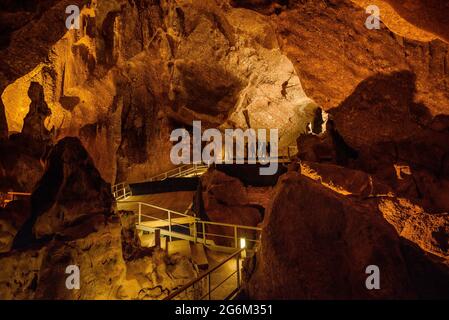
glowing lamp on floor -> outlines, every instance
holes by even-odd
[[[242,249],[246,249],[246,239],[244,238],[240,238],[240,248]],[[246,250],[243,250],[241,253],[241,256],[244,260],[246,257]]]
[[[246,239],[244,238],[240,238],[240,247],[241,249],[245,249],[246,247]]]

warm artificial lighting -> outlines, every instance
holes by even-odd
[[[245,238],[241,238],[240,241],[240,247],[241,249],[245,249],[246,247],[246,240]]]

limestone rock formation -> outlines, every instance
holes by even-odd
[[[201,187],[203,206],[203,210],[212,221],[219,221],[251,226],[256,226],[261,222],[263,213],[267,206],[271,195],[271,187],[260,187],[246,186],[238,179],[227,175],[219,170],[211,169],[201,179]],[[235,209],[235,213],[224,214],[220,214],[221,209],[232,211],[232,207]],[[248,214],[239,215],[238,212],[242,210]]]
[[[375,202],[344,196],[298,173],[292,172],[282,177],[277,186],[272,202],[265,219],[261,246],[250,274],[247,290],[248,297],[258,299],[374,299],[423,298],[430,297],[447,296],[449,273],[443,262],[428,256],[418,249],[409,247],[377,209]],[[381,273],[381,290],[367,290],[365,283],[367,276],[365,272],[368,265],[378,265]],[[423,262],[415,256],[425,257],[426,267],[434,271],[423,276],[416,272],[418,261]],[[410,249],[415,254],[414,259],[410,261]],[[423,282],[417,280],[423,277]]]
[[[0,159],[0,190],[3,192],[13,191],[18,192],[31,192],[44,173],[44,160],[51,146],[38,140],[31,139],[21,134],[11,136],[8,140],[0,141],[0,151],[3,155]]]
[[[416,99],[426,105],[432,115],[444,114],[448,104],[448,74],[444,65],[448,58],[448,44],[440,40],[424,41],[409,39],[396,34],[383,25],[380,30],[369,30],[365,27],[366,15],[365,8],[346,0],[335,0],[328,3],[321,1],[293,1],[289,7],[272,17],[277,27],[276,31],[279,36],[281,49],[295,65],[306,94],[326,110],[336,107],[351,94],[361,81],[379,74],[390,74],[406,70],[416,75]]]
[[[5,156],[0,159],[0,175],[1,179],[0,186],[1,191],[31,192],[43,174],[44,170],[43,163],[48,151],[52,144],[51,137],[51,132],[45,127],[45,123],[51,112],[47,104],[44,99],[44,94],[42,86],[36,82],[32,82],[28,90],[27,94],[30,99],[29,111],[23,121],[24,123],[21,133],[14,134],[8,139],[0,139],[0,149]]]
[[[449,213],[431,214],[427,213],[420,207],[403,198],[396,199],[382,199],[379,204],[379,209],[387,220],[396,228],[398,234],[402,237],[416,244],[424,250],[444,259],[448,262],[449,254],[449,240],[448,236],[449,232]]]
[[[30,204],[30,200],[16,200],[4,208],[0,208],[0,253],[9,252],[12,247],[14,239],[20,229],[30,216],[31,211]]]
[[[115,213],[109,183],[141,181],[172,168],[170,132],[177,127],[192,130],[192,120],[202,120],[202,128],[278,128],[281,148],[297,144],[298,158],[273,189],[253,187],[213,169],[201,179],[202,216],[212,221],[264,227],[258,255],[247,264],[246,291],[249,298],[359,299],[449,297],[448,266],[449,242],[449,58],[447,0],[395,0],[63,0],[27,1],[4,0],[0,4],[0,192],[15,191],[33,192],[31,203],[13,203],[0,213],[0,299],[160,299],[199,274],[190,260],[178,255],[169,257],[162,251],[141,249],[132,212]],[[66,267],[73,264],[81,268],[81,290],[72,292],[65,287]],[[376,264],[381,270],[381,290],[366,290],[366,266]],[[65,8],[73,4],[81,7],[80,30],[67,30]],[[381,29],[366,29],[366,7],[373,3],[381,9]],[[329,119],[316,116],[324,110]]]
[[[168,257],[166,253],[159,249],[152,250],[141,248],[135,225],[134,213],[126,212],[114,213],[112,206],[112,197],[109,185],[101,177],[87,153],[77,138],[65,138],[56,145],[50,153],[46,171],[32,195],[30,208],[24,204],[13,202],[1,212],[2,248],[0,259],[0,299],[9,299],[161,299],[198,275],[198,270],[188,258],[180,256]],[[80,272],[80,289],[71,291],[67,286],[67,279],[71,271],[67,271],[69,266],[76,266]],[[11,240],[15,235],[14,242],[11,249]]]
[[[244,186],[243,183],[236,178],[228,176],[219,170],[211,170],[201,177],[201,194],[202,208],[201,212],[205,217],[209,221],[248,226],[256,226],[263,221],[264,205],[270,197],[272,191],[268,188],[253,188]],[[217,226],[208,226],[210,233],[222,234],[232,236],[234,235],[234,230],[225,227]],[[224,239],[216,239],[219,243]],[[241,237],[245,236],[242,231]]]
[[[27,242],[31,237],[37,239],[54,235],[67,236],[72,232],[86,232],[82,230],[76,230],[76,226],[84,219],[92,221],[93,226],[96,214],[105,217],[111,215],[112,195],[110,185],[104,182],[86,151],[76,138],[67,138],[60,141],[52,150],[48,158],[46,171],[36,188],[32,197],[32,216],[26,225],[33,228],[31,236],[31,229],[24,229],[17,242]],[[75,229],[71,230],[72,225]]]
[[[50,133],[45,127],[45,120],[52,114],[47,104],[44,99],[44,95],[43,88],[39,83],[32,82],[28,91],[28,95],[31,101],[28,114],[24,119],[24,124],[22,130],[23,135],[30,137],[31,139],[42,140],[50,140]]]
[[[29,103],[21,97],[32,81],[38,82],[44,87],[45,99],[51,110],[51,115],[46,123],[46,129],[55,128],[54,141],[70,135],[79,137],[93,158],[103,177],[110,182],[117,180],[142,180],[171,167],[168,156],[170,146],[169,137],[172,128],[182,126],[190,127],[193,120],[202,120],[206,126],[256,128],[280,128],[281,145],[292,145],[300,132],[304,132],[316,106],[304,93],[293,65],[280,50],[275,32],[269,18],[250,10],[230,7],[226,2],[210,0],[201,2],[169,1],[125,1],[115,0],[89,3],[81,12],[81,29],[64,32],[58,27],[39,42],[40,56],[33,57],[29,67],[20,72],[6,71],[2,97],[9,132],[21,131]],[[23,44],[24,38],[48,21],[56,20],[55,13],[67,2],[57,1],[42,7],[42,19],[32,16],[28,17],[33,22],[9,34],[10,42],[1,55],[7,63]],[[16,65],[25,61],[23,55],[16,55]],[[60,40],[52,39],[60,32]],[[155,157],[165,161],[154,162]]]

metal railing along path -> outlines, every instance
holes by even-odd
[[[234,253],[218,264],[205,272],[197,278],[191,281],[166,297],[164,300],[174,300],[177,298],[185,299],[182,294],[188,295],[190,290],[195,296],[197,288],[194,286],[199,286],[201,290],[197,290],[203,294],[196,300],[216,300],[220,299],[225,300],[230,300],[238,293],[241,287],[241,257],[245,250],[244,247]],[[235,259],[236,263],[236,267],[234,271],[227,275],[217,284],[212,287],[212,283],[211,278],[214,273],[218,273],[218,270],[230,261]],[[235,275],[235,287],[232,285],[230,292],[225,292],[224,297],[221,297],[213,299],[213,293],[216,292],[221,288],[223,288],[224,284],[230,281]],[[206,279],[206,294],[203,293],[204,283]]]
[[[116,205],[120,206],[129,205],[137,209],[138,216],[137,229],[144,231],[153,232],[157,229],[160,230],[161,235],[167,236],[169,240],[178,239],[187,240],[196,243],[201,243],[210,248],[219,251],[228,252],[232,252],[237,248],[239,248],[241,239],[243,238],[249,249],[255,247],[259,242],[261,228],[249,226],[207,221],[202,220],[196,217],[165,208],[138,201],[121,201]],[[144,212],[146,208],[150,208],[154,213]],[[215,226],[218,231],[211,232]]]
[[[201,164],[187,164],[168,171],[158,175],[154,176],[147,181],[144,182],[150,182],[164,180],[168,178],[185,177],[191,175],[195,175],[193,176],[199,175],[205,171],[208,167],[207,165]]]
[[[199,176],[204,173],[210,166],[202,163],[195,163],[193,164],[186,164],[152,177],[144,181],[141,181],[141,183],[147,182],[162,181],[169,178],[175,178],[193,176]],[[267,163],[275,161],[279,163],[287,163],[291,161],[298,152],[297,146],[288,146],[286,149],[286,154],[274,158],[269,156],[261,158],[247,159],[249,158],[241,159],[236,158],[230,159],[223,158],[222,163],[226,164],[227,162],[232,163],[246,162],[251,163]],[[113,194],[116,200],[122,200],[132,196],[132,192],[129,183],[123,182],[117,184],[112,187]]]
[[[169,178],[175,178],[193,176],[198,176],[202,174],[207,170],[208,166],[201,164],[194,164],[190,165],[184,165],[179,167],[157,175],[152,177],[145,181],[142,181],[142,183],[147,182],[162,181]],[[132,191],[128,182],[123,182],[112,186],[112,191],[113,195],[116,200],[122,200],[132,196]]]
[[[4,207],[9,203],[13,201],[17,200],[21,197],[30,197],[31,195],[31,193],[19,192],[8,192],[5,194],[0,194],[0,206],[3,207]]]
[[[115,185],[112,188],[112,193],[114,197],[117,201],[125,199],[133,195],[130,187],[129,184],[125,183],[120,183]]]

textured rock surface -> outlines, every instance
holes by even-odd
[[[61,34],[56,42],[53,37],[62,30],[57,29],[40,42],[40,56],[33,57],[34,64],[20,73],[7,70],[11,80],[5,81],[2,99],[10,132],[21,131],[29,103],[23,96],[32,81],[39,82],[44,88],[45,98],[52,113],[45,125],[47,130],[55,129],[54,140],[60,139],[67,135],[80,137],[84,145],[92,156],[103,177],[108,181],[123,180],[142,180],[169,168],[169,133],[174,126],[190,126],[193,119],[203,121],[206,126],[268,128],[279,128],[282,145],[292,144],[299,133],[304,131],[316,105],[305,96],[293,65],[279,49],[276,35],[269,18],[247,9],[233,8],[224,2],[211,0],[199,2],[171,1],[115,1],[99,1],[82,10],[82,29]],[[4,61],[9,61],[29,33],[42,26],[44,17],[49,22],[55,19],[54,14],[65,2],[61,1],[42,7],[43,17],[34,22],[33,28],[26,26],[11,34],[10,45],[3,50]],[[19,55],[16,66],[26,59]]]
[[[433,272],[424,276],[426,284],[417,280],[423,276],[416,272],[416,265],[424,263],[415,257],[423,256],[424,252],[418,250],[413,260],[409,260],[410,250],[403,242],[390,224],[381,216],[374,202],[348,198],[297,173],[293,172],[282,177],[276,188],[272,203],[267,213],[262,234],[262,242],[247,288],[249,297],[259,299],[273,298],[278,299],[340,299],[409,298],[447,296],[448,271],[441,261],[435,262],[428,257],[424,258],[427,268],[432,268]],[[365,286],[366,275],[365,271],[368,265],[378,265],[381,271],[381,290],[367,290]]]
[[[227,175],[218,170],[210,170],[201,178],[202,212],[207,220],[215,222],[256,227],[262,221],[265,208],[266,200],[270,198],[271,192],[270,188],[248,188],[244,186],[242,182],[235,178]],[[232,228],[217,226],[208,226],[210,233],[221,234],[231,236],[235,235]],[[238,237],[243,237],[246,235],[242,232]],[[220,244],[223,239],[218,239],[215,240]]]
[[[387,0],[386,2],[390,4],[399,14],[401,16],[417,26],[440,37],[449,43],[449,32],[447,26],[449,22],[449,17],[445,14],[449,9],[449,3],[444,0],[432,0],[428,1],[422,0],[415,1],[405,0]]]
[[[46,172],[38,184],[32,196],[32,216],[26,226],[31,229],[24,228],[17,240],[18,243],[25,244],[32,238],[39,239],[57,235],[62,236],[77,237],[79,233],[87,232],[87,230],[76,230],[83,220],[90,220],[92,225],[111,215],[112,195],[110,185],[104,182],[86,151],[76,138],[64,138],[52,150],[48,158]],[[84,224],[88,227],[89,223]]]
[[[43,171],[43,162],[51,145],[51,138],[52,132],[48,131],[45,126],[46,121],[51,112],[47,104],[44,99],[44,94],[42,86],[36,82],[31,82],[27,95],[30,99],[29,111],[23,121],[24,124],[21,133],[14,134],[8,139],[0,139],[0,149],[4,156],[0,158],[0,191],[22,191],[31,192],[38,180],[42,177]]]
[[[247,291],[251,298],[386,298],[447,297],[449,182],[449,57],[445,1],[347,0],[251,1],[115,0],[81,1],[66,0],[8,1],[0,3],[0,191],[34,191],[30,210],[11,207],[0,213],[2,255],[0,259],[0,293],[4,298],[81,298],[153,299],[162,297],[195,276],[196,270],[188,260],[179,256],[169,257],[158,250],[151,254],[139,247],[131,213],[113,214],[109,184],[105,182],[144,180],[171,167],[169,134],[174,127],[190,128],[192,120],[202,120],[204,127],[279,128],[283,147],[298,141],[300,163],[290,165],[290,173],[280,181],[273,196],[269,188],[254,188],[214,171],[203,178],[204,210],[212,221],[256,225],[265,219],[261,249],[248,275]],[[74,293],[64,289],[65,267],[72,262],[81,266],[82,290]],[[382,291],[367,291],[364,286],[366,265],[378,262],[381,269]],[[66,31],[64,10],[69,3],[82,6],[82,29]],[[380,30],[366,30],[366,4],[379,4],[383,23]],[[318,105],[331,114],[324,133],[314,131]],[[314,133],[305,134],[310,122]]]
[[[91,159],[79,141],[74,138],[65,138],[56,145],[50,154],[46,171],[31,198],[31,208],[24,203],[13,202],[0,212],[1,242],[0,269],[0,299],[161,299],[198,275],[198,270],[188,258],[180,256],[168,257],[164,251],[141,248],[135,227],[135,218],[132,212],[115,213],[112,208],[112,197],[109,184],[102,180]],[[68,290],[66,286],[67,277],[66,268],[71,265],[79,266],[80,274],[80,290]],[[11,238],[15,239],[11,250]]]
[[[32,140],[21,135],[15,135],[9,138],[11,139],[0,142],[0,151],[2,155],[0,159],[0,190],[3,192],[13,191],[18,192],[31,192],[44,173],[44,166],[42,161],[45,157],[48,151],[48,146],[41,142]]]
[[[380,73],[387,75],[408,71],[416,78],[416,97],[434,115],[444,113],[448,104],[447,44],[436,38],[444,38],[445,16],[441,15],[445,4],[436,0],[424,9],[421,2],[390,1],[384,16],[404,16],[400,25],[387,25],[393,32],[382,26],[381,30],[369,31],[364,27],[366,2],[343,0],[330,1],[231,1],[233,8],[225,1],[205,1],[199,2],[171,1],[76,1],[69,4],[90,4],[82,10],[82,29],[66,32],[62,14],[68,1],[46,1],[40,5],[5,3],[1,9],[5,20],[0,56],[4,63],[1,79],[2,102],[10,132],[20,132],[30,103],[24,96],[32,81],[38,82],[44,87],[45,99],[52,112],[45,129],[55,129],[54,140],[60,139],[67,135],[80,137],[106,181],[143,180],[170,167],[168,135],[174,126],[190,126],[192,119],[201,119],[207,126],[268,128],[279,127],[282,145],[291,145],[313,117],[314,103],[305,94],[327,110],[339,106],[361,82]],[[406,38],[425,29],[436,36],[426,37]],[[385,97],[387,103],[394,106],[396,97]],[[35,51],[24,50],[31,43]],[[375,102],[366,106],[375,109]]]
[[[289,9],[281,12],[274,20],[278,26],[276,31],[279,35],[281,47],[295,65],[306,93],[310,97],[326,110],[337,106],[348,97],[360,82],[379,73],[390,74],[400,71],[409,71],[416,75],[416,99],[423,102],[434,116],[447,111],[448,101],[448,74],[445,64],[448,58],[448,45],[440,40],[422,42],[401,37],[384,27],[379,30],[367,30],[364,24],[367,17],[364,7],[360,7],[350,1],[338,0],[329,5],[321,1],[294,2]]]
[[[251,226],[256,226],[261,220],[262,216],[271,196],[271,187],[257,187],[245,186],[241,181],[236,178],[228,176],[224,173],[218,170],[210,170],[201,178],[202,194],[202,198],[204,207],[204,211],[212,221],[217,221],[222,220],[222,222],[233,223]],[[237,210],[235,214],[224,214],[220,217],[220,210],[232,207]],[[237,212],[240,208],[244,210],[248,213],[239,217]]]
[[[18,200],[11,203],[5,208],[0,208],[0,253],[9,252],[12,247],[14,239],[18,232],[29,217],[31,213],[30,202],[29,200]]]
[[[399,235],[419,245],[424,250],[448,260],[449,256],[449,213],[433,214],[427,213],[420,207],[411,203],[406,199],[400,198],[398,199],[382,199],[379,204],[379,209],[387,220],[395,227]]]

